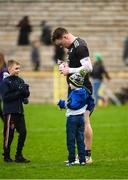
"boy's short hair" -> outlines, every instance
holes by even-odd
[[[60,27],[59,27],[55,29],[52,36],[52,41],[54,44],[55,40],[62,38],[62,37],[64,34],[68,34],[68,33],[67,29]]]
[[[19,65],[21,64],[17,61],[15,60],[9,60],[7,63],[7,67],[12,67],[14,64]]]

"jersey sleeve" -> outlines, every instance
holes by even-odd
[[[78,46],[76,52],[76,54],[79,59],[83,59],[84,58],[89,57],[89,51],[87,47],[85,46]]]

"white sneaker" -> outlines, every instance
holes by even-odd
[[[75,165],[81,164],[79,165],[85,165],[85,162],[80,163],[79,160],[79,156],[77,154],[74,164],[75,162]]]
[[[65,159],[64,163],[68,163],[70,161],[66,160]]]
[[[83,166],[87,163],[83,162],[79,164],[81,165],[82,166]]]
[[[79,164],[79,156],[77,154],[74,162],[75,164]],[[68,163],[70,161],[66,160],[65,159],[64,163]]]
[[[79,161],[80,160],[76,158],[74,163],[77,165],[78,164],[80,164]]]
[[[85,156],[86,160],[86,164],[91,164],[93,162],[91,156],[89,157],[90,156]]]
[[[72,166],[76,164],[74,162],[68,163],[70,162],[66,163],[66,166]]]

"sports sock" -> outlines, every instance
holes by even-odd
[[[91,154],[91,150],[86,150],[86,156],[89,156],[90,158]]]

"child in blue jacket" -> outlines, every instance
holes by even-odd
[[[70,76],[69,79],[70,83],[69,84],[72,90],[68,97],[68,99],[67,101],[63,100],[59,100],[58,105],[60,108],[61,109],[67,109],[66,113],[67,121],[66,126],[67,144],[68,154],[69,152],[68,158],[68,162],[69,163],[65,164],[69,166],[74,165],[75,159],[75,144],[77,144],[77,145],[79,160],[80,165],[85,165],[86,162],[85,157],[85,153],[84,134],[84,128],[85,124],[84,120],[84,116],[86,108],[87,101],[89,96],[89,94],[88,90],[84,87],[83,86],[85,72],[82,70],[78,73],[76,73]]]

